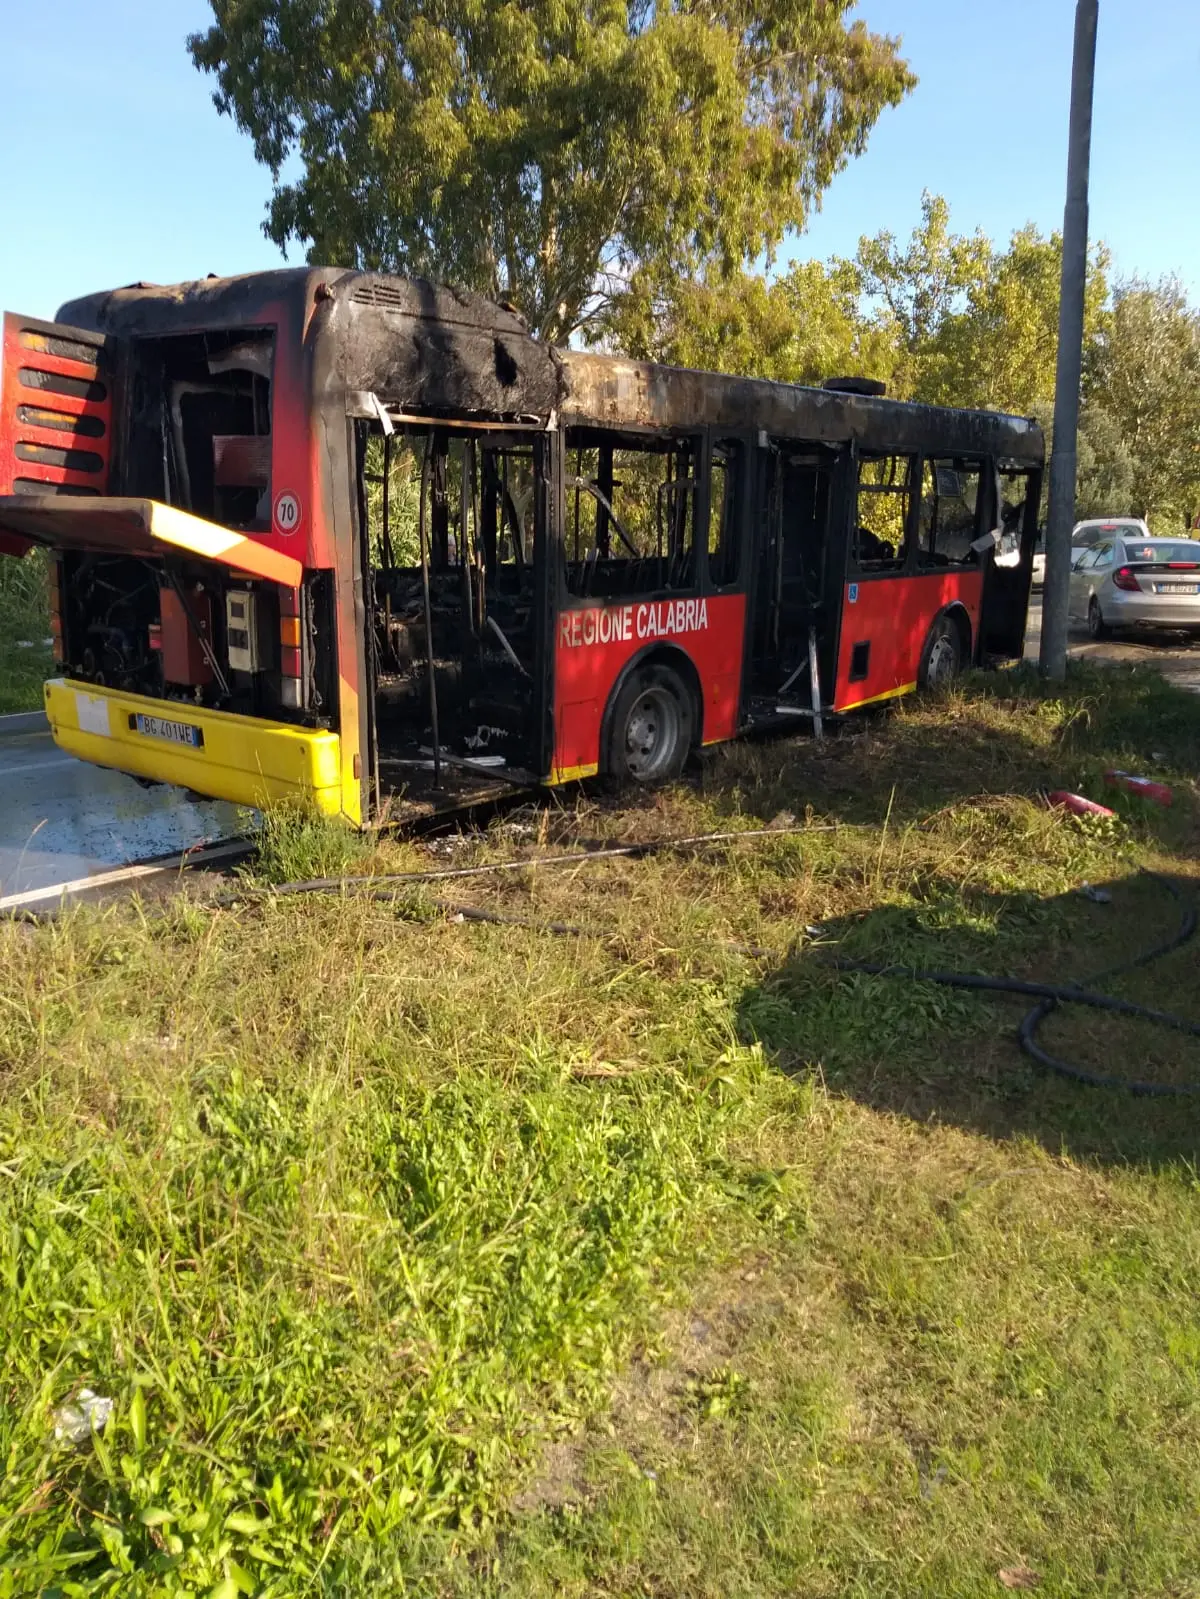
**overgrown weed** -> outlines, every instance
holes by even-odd
[[[40,709],[43,702],[42,686],[53,666],[49,637],[49,610],[45,554],[36,550],[19,559],[0,557],[0,715]]]
[[[839,740],[739,746],[712,758],[699,781],[621,808],[593,795],[500,818],[483,836],[429,846],[365,840],[289,817],[269,821],[258,882],[535,856],[585,838],[660,837],[763,824],[784,809],[839,829],[457,882],[454,897],[530,919],[588,926],[595,938],[453,923],[421,893],[391,904],[346,895],[79,909],[45,926],[0,929],[0,1594],[320,1592],[992,1593],[998,1566],[1021,1555],[1055,1592],[1168,1591],[1200,1556],[1187,1506],[1196,1448],[1196,1112],[1190,1102],[1127,1101],[1035,1077],[1014,1049],[1008,1003],[829,969],[830,947],[888,959],[1077,976],[1154,940],[1172,915],[1136,871],[1147,862],[1194,880],[1196,705],[1119,673],[1107,707],[1095,674],[1074,675],[1056,697],[1021,699],[1019,679],[982,679]],[[1101,783],[1104,766],[1152,756],[1177,785],[1177,806],[1099,827],[1048,810],[1041,787]],[[53,1441],[52,1410],[87,1386],[117,1402],[105,1432],[76,1451]],[[570,1490],[509,1520],[504,1509],[547,1441],[571,1451]],[[1130,981],[1132,996],[1185,1005],[1189,953]],[[1105,1048],[1093,1017],[1053,1021],[1063,1051]],[[1111,907],[1080,897],[1083,880],[1111,887]]]

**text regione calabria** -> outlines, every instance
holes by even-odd
[[[559,643],[562,648],[576,648],[608,643],[637,641],[704,630],[708,627],[707,601],[701,598],[650,602],[608,608],[598,607],[565,612],[560,615]]]

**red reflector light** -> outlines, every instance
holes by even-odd
[[[1114,586],[1123,590],[1133,592],[1140,592],[1140,585],[1131,567],[1123,566],[1115,571],[1112,579]]]
[[[280,670],[283,675],[299,678],[301,674],[301,651],[296,648],[282,648],[280,658]]]

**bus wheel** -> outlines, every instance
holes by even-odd
[[[691,695],[677,674],[667,666],[652,665],[633,672],[617,696],[611,716],[608,750],[607,773],[618,781],[652,785],[670,781],[680,776],[691,746],[695,717]]]
[[[917,683],[921,689],[939,689],[949,684],[960,671],[962,664],[962,643],[958,627],[949,616],[940,616],[934,623],[927,638],[922,654]]]

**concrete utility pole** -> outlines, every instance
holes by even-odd
[[[1053,443],[1050,478],[1040,659],[1042,675],[1057,682],[1065,678],[1068,635],[1069,576],[1077,474],[1077,445],[1088,240],[1088,197],[1094,82],[1099,0],[1078,0],[1075,27],[1068,158],[1067,193],[1064,219]]]

